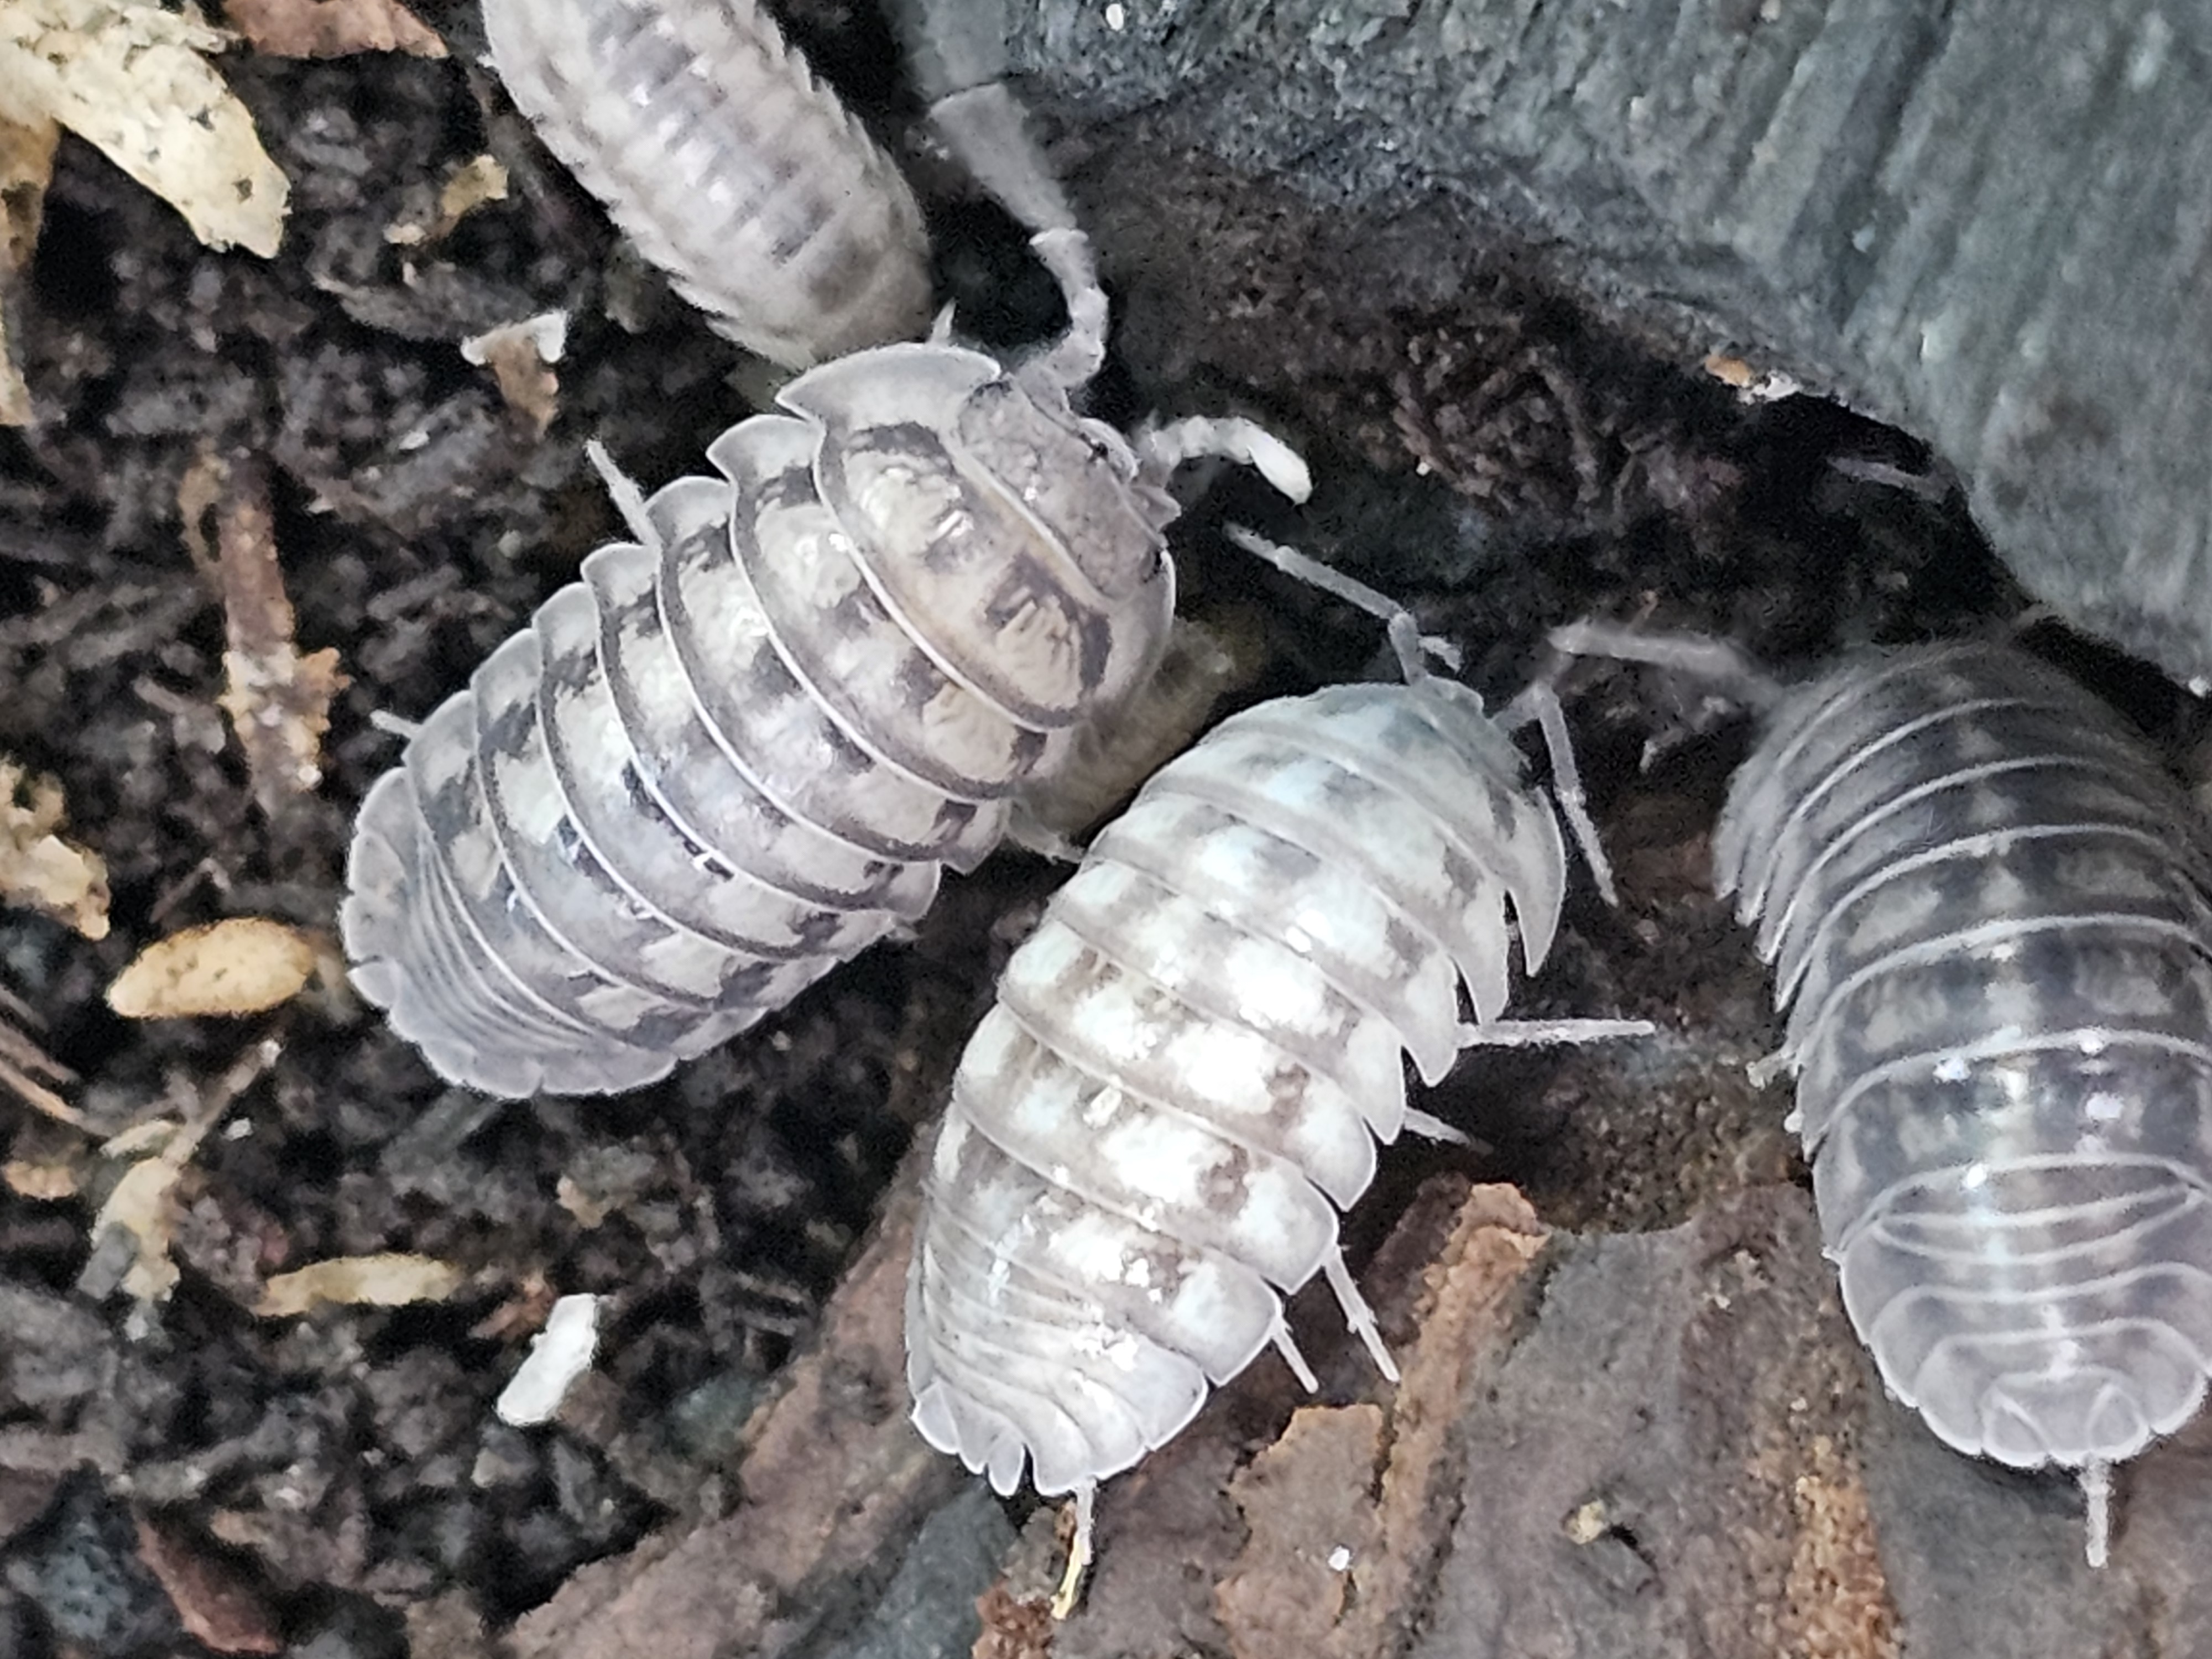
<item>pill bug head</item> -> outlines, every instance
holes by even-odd
[[[1173,503],[1140,481],[1131,449],[1116,432],[1052,406],[1060,394],[981,354],[943,344],[902,343],[865,351],[813,370],[784,388],[779,400],[823,432],[814,476],[823,500],[838,517],[877,590],[940,647],[948,666],[970,678],[986,664],[1020,683],[1022,696],[1008,704],[1039,729],[1067,730],[1126,697],[1160,658],[1173,616],[1175,581],[1163,532]]]

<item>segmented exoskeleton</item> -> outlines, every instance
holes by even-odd
[[[1273,1343],[1310,1388],[1314,1380],[1285,1325],[1282,1297],[1321,1272],[1386,1374],[1395,1375],[1337,1247],[1337,1216],[1373,1179],[1377,1147],[1407,1127],[1449,1133],[1407,1105],[1401,1052],[1434,1084],[1470,1042],[1565,1040],[1650,1030],[1626,1022],[1506,1023],[1511,912],[1527,969],[1545,960],[1566,888],[1565,848],[1551,802],[1522,781],[1519,754],[1467,689],[1418,673],[1408,685],[1352,684],[1238,714],[1148,781],[1127,813],[1105,830],[1005,969],[998,997],[963,1055],[929,1172],[908,1297],[908,1375],[920,1432],[1008,1492],[1028,1463],[1039,1492],[1076,1493],[1085,1528],[1094,1486],[1179,1432],[1208,1394]]]
[[[636,541],[604,547],[428,720],[362,805],[341,919],[356,984],[447,1077],[499,1095],[628,1090],[742,1030],[929,903],[942,866],[969,869],[997,843],[1014,797],[1065,760],[1084,721],[1111,710],[1152,665],[1172,614],[1174,580],[1161,532],[1176,510],[1161,484],[1187,455],[1219,453],[1253,460],[1295,496],[1307,489],[1297,458],[1248,422],[1188,420],[1127,440],[1067,405],[1101,361],[1105,309],[1079,233],[1048,232],[1035,246],[1067,285],[1072,328],[1056,349],[1012,371],[981,353],[940,343],[885,345],[810,370],[781,394],[788,413],[749,418],[710,447],[719,477],[678,479],[635,512]]]
[[[2159,760],[2100,702],[2064,676],[2013,648],[1965,642],[1854,661],[1792,694],[1769,714],[1761,742],[1734,781],[1715,842],[1717,881],[1757,934],[1789,1020],[1778,1061],[1796,1074],[1796,1107],[1829,1253],[1839,1263],[1845,1307],[1891,1389],[1953,1447],[2023,1467],[2051,1463],[2082,1470],[2093,1498],[2092,1559],[2103,1554],[2101,1494],[2107,1471],[2198,1411],[2212,1366],[2212,836]]]
[[[720,332],[776,362],[801,368],[872,345],[917,337],[927,329],[932,293],[921,214],[904,179],[753,0],[484,0],[483,17],[495,69],[550,149],[605,204],[611,218]]]

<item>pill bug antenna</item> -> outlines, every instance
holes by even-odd
[[[648,511],[643,493],[638,483],[618,466],[603,444],[594,438],[585,444],[585,455],[599,475],[626,527],[638,544],[658,556],[663,552],[661,536]]]
[[[2086,1509],[2086,1560],[2090,1568],[2102,1570],[2108,1563],[2112,1500],[2112,1465],[2107,1460],[2094,1459],[2083,1465],[2080,1476]]]
[[[1533,721],[1541,732],[1551,775],[1551,787],[1602,898],[1608,906],[1618,908],[1619,897],[1609,864],[1588,810],[1585,794],[1563,709],[1555,690],[1548,678],[1539,677],[1524,688],[1498,716],[1500,725],[1511,732]]]
[[[1241,526],[1226,526],[1227,537],[1237,546],[1297,580],[1328,593],[1382,621],[1405,683],[1412,686],[1431,678],[1426,659],[1432,659],[1455,673],[1463,663],[1458,646],[1449,639],[1419,635],[1415,619],[1406,608],[1381,592],[1293,549],[1273,542]]]
[[[1286,444],[1256,423],[1240,417],[1193,416],[1164,424],[1146,426],[1134,435],[1132,444],[1139,459],[1140,478],[1163,489],[1175,471],[1187,461],[1207,455],[1227,458],[1255,468],[1280,493],[1294,503],[1303,503],[1311,495],[1311,476],[1303,459]]]
[[[1675,631],[1648,630],[1633,626],[1588,618],[1553,629],[1547,640],[1553,650],[1571,657],[1591,657],[1648,664],[1703,684],[1755,714],[1764,714],[1781,699],[1786,688],[1732,643],[1711,635]]]
[[[1036,232],[1071,228],[1077,223],[1073,210],[1030,129],[1026,111],[1003,82],[995,81],[942,96],[929,106],[928,119],[939,138],[979,185],[1020,223]]]
[[[1109,323],[1109,301],[1097,274],[1095,252],[1086,234],[1067,225],[1045,229],[1032,238],[1030,246],[1060,285],[1069,318],[1067,331],[1057,344],[1024,368],[1023,374],[1044,381],[1065,397],[1090,383],[1104,362]]]
[[[1410,687],[1434,679],[1427,665],[1431,659],[1455,672],[1462,664],[1459,647],[1449,640],[1420,635],[1410,611],[1376,590],[1297,550],[1267,540],[1245,527],[1231,525],[1225,531],[1235,544],[1291,575],[1383,620],[1402,677]],[[1532,721],[1538,725],[1545,742],[1555,797],[1605,902],[1618,906],[1617,890],[1587,807],[1563,710],[1549,683],[1540,678],[1526,688],[1496,719],[1508,732]],[[1534,1046],[1652,1035],[1656,1028],[1641,1020],[1492,1021],[1462,1030],[1463,1045]]]

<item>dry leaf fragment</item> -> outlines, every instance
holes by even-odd
[[[42,218],[43,203],[60,128],[50,119],[23,125],[0,118],[0,425],[24,426],[33,418],[30,394],[9,343],[7,312],[20,276],[28,269]]]
[[[135,1256],[122,1281],[122,1289],[141,1303],[165,1300],[180,1277],[170,1254],[176,1215],[170,1196],[185,1168],[183,1161],[155,1157],[133,1164],[116,1184],[99,1212],[94,1230],[95,1239],[105,1238],[112,1228],[123,1228],[135,1243]]]
[[[404,1252],[331,1259],[270,1279],[253,1313],[263,1317],[287,1317],[306,1313],[320,1303],[388,1307],[446,1300],[463,1281],[459,1269],[434,1258]]]
[[[140,1557],[168,1595],[185,1631],[204,1647],[224,1654],[276,1654],[284,1648],[266,1610],[244,1577],[230,1565],[182,1532],[161,1526],[142,1515],[135,1516]]]
[[[218,250],[237,244],[267,258],[279,245],[289,183],[259,146],[250,115],[200,54],[222,50],[228,37],[193,16],[174,14],[143,0],[0,0],[0,118],[27,127],[56,121],[92,143],[133,178],[177,207],[200,240]]]
[[[532,1338],[526,1358],[494,1403],[495,1415],[512,1427],[536,1426],[553,1419],[574,1382],[589,1368],[597,1352],[600,1297],[588,1292],[563,1296],[554,1305],[541,1333]]]
[[[290,796],[312,791],[321,780],[320,746],[332,698],[347,683],[333,647],[301,654],[295,645],[295,614],[284,587],[264,475],[258,463],[233,464],[204,452],[179,483],[179,496],[187,546],[222,599],[226,618],[225,690],[217,701],[230,719],[246,757],[257,800],[265,816],[275,817]],[[215,550],[210,558],[199,520],[212,506],[216,517]]]
[[[564,350],[568,315],[556,310],[501,326],[463,341],[459,349],[465,362],[491,368],[503,400],[513,409],[530,418],[537,433],[542,435],[554,419],[559,380],[548,366],[559,361]]]
[[[0,898],[38,909],[65,921],[87,939],[103,939],[108,932],[108,890],[104,864],[96,854],[63,840],[59,832],[66,822],[62,787],[51,778],[31,775],[14,762],[0,757]]]
[[[443,240],[469,213],[485,203],[507,199],[509,181],[507,169],[490,154],[480,154],[453,170],[441,190],[435,219],[427,223],[416,220],[404,220],[386,227],[385,240],[394,246],[417,246]]]
[[[398,51],[422,58],[442,58],[448,54],[441,36],[396,0],[225,0],[224,13],[256,50],[276,57],[330,58],[374,51]]]
[[[112,983],[106,994],[110,1007],[128,1019],[255,1014],[288,1000],[304,987],[313,972],[317,955],[313,940],[296,928],[266,918],[234,918],[178,933],[148,946]]]
[[[150,1144],[155,1130],[168,1132],[158,1152],[133,1164],[121,1177],[98,1212],[94,1226],[94,1255],[79,1281],[80,1289],[104,1296],[107,1287],[92,1288],[101,1246],[113,1229],[122,1229],[132,1241],[134,1255],[120,1287],[138,1300],[150,1303],[166,1299],[180,1276],[169,1253],[177,1218],[173,1193],[203,1139],[227,1113],[237,1097],[273,1064],[281,1049],[274,1041],[265,1040],[252,1046],[223,1075],[202,1089],[196,1098],[187,1093],[181,1120],[154,1120],[106,1143],[102,1153],[113,1157],[123,1148]]]
[[[13,1158],[0,1165],[0,1182],[21,1197],[34,1201],[56,1201],[75,1196],[81,1188],[77,1171],[67,1163],[47,1163]]]

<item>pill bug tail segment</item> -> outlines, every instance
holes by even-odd
[[[753,0],[486,0],[483,11],[493,62],[509,94],[550,149],[605,206],[611,218],[721,333],[777,363],[800,369],[869,345],[921,336],[928,322],[931,295],[927,243],[919,207],[904,179]]]
[[[2080,1476],[2085,1506],[2085,1557],[2087,1566],[2100,1571],[2108,1565],[2111,1520],[2112,1469],[2109,1461],[2094,1458],[2083,1465]]]
[[[2212,1357],[2212,840],[2179,786],[2118,717],[2073,681],[2015,649],[1972,641],[1856,659],[1788,695],[1734,781],[1714,840],[1717,875],[1771,963],[1826,1251],[1838,1263],[1844,1306],[1893,1392],[1954,1448],[2015,1466],[2081,1469],[2093,1510],[2108,1471],[2203,1407]]]
[[[907,1303],[908,1373],[918,1431],[1008,1492],[1028,1474],[1042,1494],[1085,1491],[1179,1433],[1208,1395],[1272,1345],[1310,1383],[1283,1317],[1283,1296],[1321,1275],[1385,1376],[1395,1369],[1339,1250],[1338,1217],[1372,1182],[1378,1148],[1410,1127],[1404,1057],[1431,1084],[1452,1067],[1469,1025],[1500,1024],[1510,988],[1513,924],[1527,941],[1552,938],[1567,878],[1565,846],[1553,806],[1522,781],[1521,756],[1466,688],[1423,675],[1410,684],[1345,685],[1243,710],[1154,775],[1093,846],[1004,971],[997,998],[964,1052],[928,1169]]]

